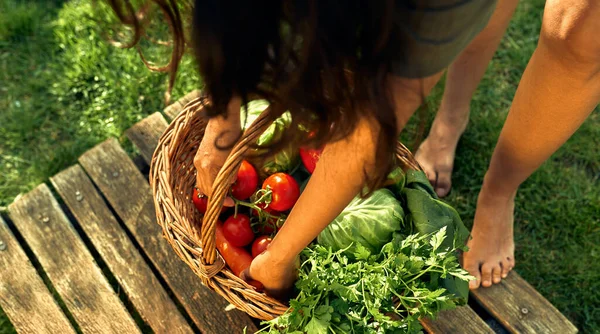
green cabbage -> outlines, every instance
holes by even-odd
[[[261,172],[268,175],[280,172],[288,172],[296,167],[300,162],[299,154],[297,148],[291,144],[275,154],[262,161],[262,165]],[[285,112],[282,116],[275,120],[256,141],[257,146],[266,148],[280,140],[284,131],[289,128],[292,122],[291,113]],[[267,100],[253,100],[243,107],[240,115],[242,130],[246,130],[270,104]],[[254,153],[260,153],[257,149]],[[247,107],[247,111],[243,109]]]
[[[368,249],[372,254],[378,254],[383,245],[391,241],[394,233],[400,230],[404,221],[404,212],[401,205],[395,198],[391,191],[386,189],[381,189],[376,191],[367,198],[356,197],[349,204],[318,236],[317,241],[318,243],[335,251],[347,248],[349,254],[355,253],[356,243],[361,245]]]

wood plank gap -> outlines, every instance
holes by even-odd
[[[177,257],[171,246],[162,238],[162,228],[156,223],[156,215],[150,187],[147,181],[140,173],[116,140],[112,138],[98,145],[81,156],[79,160],[81,164],[132,233],[188,312],[194,321],[204,333],[229,333],[240,332],[246,325],[250,331],[256,330],[256,326],[246,314],[237,310],[225,311],[228,305],[224,299],[201,284],[201,281],[185,263]]]
[[[128,235],[117,220],[91,181],[79,165],[75,165],[52,177],[51,181],[54,187],[63,199],[67,206],[66,210],[72,213],[79,223],[82,236],[89,243],[89,247],[102,263],[108,278],[118,287],[119,295],[142,329],[159,333],[189,333],[193,331],[179,312],[169,296]]]
[[[17,331],[21,333],[29,332],[48,333],[75,333],[74,329],[38,273],[15,237],[8,225],[0,214],[0,305]]]
[[[7,209],[6,213],[0,213],[0,218],[3,219],[27,257],[48,290],[50,291],[51,295],[65,316],[76,333],[82,333],[81,329],[77,323],[73,315],[66,305],[66,304],[48,276],[35,254],[13,222],[9,215]]]
[[[435,320],[427,319],[421,320],[422,325],[426,329],[428,333],[434,334],[457,333],[482,334],[494,334],[494,332],[467,304],[465,306],[456,307],[456,309],[441,311]]]
[[[484,308],[481,305],[476,299],[475,297],[471,295],[468,300],[468,304],[475,313],[497,334],[509,334],[509,331],[503,327],[501,323],[495,318]]]
[[[119,299],[115,294],[90,253],[58,204],[47,185],[41,184],[9,206],[9,213],[14,223],[30,246],[74,317],[84,333],[113,332],[140,333],[139,329]]]
[[[86,234],[78,221],[69,208],[64,202],[59,194],[60,193],[55,193],[56,188],[52,184],[49,186],[61,209],[74,228],[82,242],[83,242],[97,264],[99,268],[111,287],[116,296],[120,299],[124,306],[130,314],[137,325],[143,333],[150,333],[152,330],[148,323],[141,316],[125,292],[125,290],[110,270],[109,267],[97,250],[92,242]]]
[[[559,311],[527,282],[514,270],[500,283],[488,288],[482,288],[472,291],[472,296],[497,320],[511,333],[557,333],[564,334],[577,333],[577,328]]]
[[[126,225],[105,196],[92,180],[92,185],[104,202],[112,215],[117,221],[132,243],[160,283],[163,288],[177,307],[178,310],[192,328],[195,333],[202,333],[194,321],[171,288],[162,276],[160,272],[153,262]]]

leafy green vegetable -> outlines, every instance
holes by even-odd
[[[399,167],[391,172],[387,177],[388,181],[388,187],[396,197],[396,198],[400,198],[404,187],[406,182],[406,176],[403,170]]]
[[[448,250],[442,249],[446,236],[446,227],[431,235],[411,235],[406,237],[398,233],[394,234],[392,241],[384,245],[379,253],[372,253],[360,244],[356,247],[352,256],[348,256],[348,249],[335,251],[318,244],[305,249],[301,255],[302,262],[296,287],[299,291],[297,297],[290,301],[290,309],[283,315],[271,321],[265,322],[266,327],[262,331],[273,333],[415,333],[422,331],[419,320],[423,317],[434,317],[440,310],[452,308],[463,302],[439,285],[439,279],[452,277],[461,280],[469,279],[467,272],[460,268],[453,249]]]
[[[423,171],[409,170],[406,174],[406,183],[405,187],[413,189],[421,190],[427,193],[435,199],[439,199],[438,198],[437,194],[429,181],[426,175]]]
[[[349,254],[354,253],[357,245],[361,245],[374,254],[378,253],[382,246],[391,240],[393,233],[399,231],[403,225],[404,217],[404,213],[401,205],[395,198],[389,189],[381,189],[372,193],[369,197],[365,198],[355,197],[348,205],[319,235],[317,239],[318,243],[326,247],[330,247],[335,251],[348,248]]]
[[[446,228],[448,237],[442,245],[442,249],[464,249],[469,233],[468,229],[464,225],[460,217],[454,208],[440,200],[428,180],[424,172],[415,170],[407,172],[406,180],[406,186],[402,191],[406,202],[407,214],[407,219],[414,228],[422,235],[433,233],[440,230],[442,228]],[[468,281],[451,278],[446,278],[441,281],[443,287],[466,302],[468,295]]]
[[[409,218],[416,230],[422,234],[429,234],[437,231],[443,227],[448,227],[448,238],[442,247],[446,248],[452,248],[455,242],[462,245],[470,233],[464,226],[458,214],[452,207],[441,201],[433,198],[423,191],[407,188],[402,191],[406,194],[407,207],[410,215]]]
[[[460,268],[457,258],[457,249],[463,249],[468,233],[456,211],[438,198],[424,173],[419,171],[409,171],[405,173],[399,168],[388,175],[387,189],[376,190],[369,198],[355,198],[334,221],[319,234],[317,243],[305,249],[301,255],[303,261],[296,287],[298,291],[297,297],[290,301],[290,308],[287,313],[269,322],[264,330],[273,333],[415,333],[422,330],[418,319],[425,317],[434,317],[441,310],[453,308],[466,303],[468,294],[468,281],[473,278]]]
[[[291,144],[289,146],[281,150],[261,163],[262,165],[261,171],[267,175],[279,172],[287,172],[293,169],[300,163],[298,149]],[[259,148],[265,148],[278,142],[281,138],[285,130],[288,129],[292,122],[291,114],[286,112],[272,123],[257,140],[256,143]],[[242,111],[240,116],[242,129],[247,129],[269,105],[268,100],[254,100],[242,107]]]

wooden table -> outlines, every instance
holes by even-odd
[[[53,176],[48,184],[42,184],[10,205],[8,216],[0,217],[0,304],[19,333],[134,333],[145,332],[168,333],[242,333],[245,327],[249,332],[256,331],[258,322],[227,304],[220,296],[204,287],[193,273],[174,253],[162,238],[162,232],[156,221],[151,191],[147,179],[148,164],[160,136],[168,124],[162,113],[155,113],[130,128],[125,134],[139,151],[139,158],[134,162],[114,138],[101,143],[81,156],[77,164]],[[574,333],[578,330],[557,310],[514,271],[502,283],[491,288],[479,290],[472,294],[470,305],[441,313],[436,321],[426,319],[421,322],[429,333]],[[163,111],[170,120],[199,92],[193,92]]]

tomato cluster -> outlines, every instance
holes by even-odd
[[[238,276],[249,267],[252,259],[264,252],[283,223],[288,213],[294,206],[300,195],[300,188],[295,178],[286,173],[275,173],[266,178],[259,189],[259,176],[254,166],[247,161],[243,161],[238,171],[236,179],[231,188],[230,195],[234,200],[236,206],[232,209],[224,207],[220,210],[223,223],[219,222],[216,229],[216,247],[233,273]],[[301,149],[300,154],[305,169],[310,175],[314,170],[321,150]],[[198,190],[194,187],[192,199],[195,206],[202,215],[207,212],[208,198],[199,195]],[[248,282],[259,290],[263,286],[258,282]]]
[[[216,245],[219,251],[232,271],[239,276],[250,264],[253,258],[265,251],[271,242],[273,236],[285,220],[286,214],[295,204],[300,195],[300,190],[297,182],[291,175],[284,173],[278,173],[271,175],[264,180],[262,187],[258,190],[259,178],[256,169],[248,161],[243,161],[238,171],[236,181],[232,186],[230,194],[236,205],[233,210],[223,207],[221,211],[221,216],[225,222],[217,224]],[[207,212],[208,198],[199,196],[198,190],[194,188],[192,198],[195,206],[202,215]],[[255,288],[260,286],[259,282],[254,282]]]

